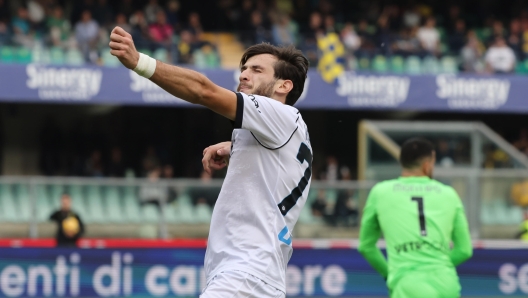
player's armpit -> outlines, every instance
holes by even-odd
[[[223,116],[231,120],[235,120],[237,105],[237,98],[235,93],[219,86],[215,84],[204,75],[196,71],[166,64],[157,60],[156,69],[150,80],[166,91],[175,96],[191,103],[202,105]]]
[[[452,238],[454,246],[450,254],[450,258],[453,264],[456,266],[468,260],[472,256],[473,252],[472,243],[467,220],[462,205],[457,209],[457,213],[455,217],[454,227],[452,235]]]

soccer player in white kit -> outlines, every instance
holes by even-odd
[[[189,102],[202,105],[233,121],[234,125],[231,142],[220,143],[205,149],[203,162],[206,170],[223,168],[229,159],[227,174],[213,212],[205,260],[207,284],[200,298],[249,297],[285,297],[285,276],[288,262],[292,253],[292,231],[306,200],[311,180],[312,151],[307,128],[298,110],[293,106],[302,93],[308,69],[308,62],[301,52],[291,47],[275,47],[268,44],[260,44],[248,48],[241,59],[240,84],[236,93],[216,85],[200,73],[191,70],[164,64],[136,51],[131,35],[119,27],[115,27],[110,36],[111,53],[115,56],[128,68],[149,79],[171,94]]]

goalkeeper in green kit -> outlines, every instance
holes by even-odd
[[[431,179],[435,162],[434,146],[428,141],[421,139],[410,139],[402,145],[400,156],[400,163],[403,168],[401,178],[380,182],[372,189],[367,200],[361,223],[359,251],[374,268],[378,272],[385,278],[392,298],[449,298],[460,297],[461,288],[455,267],[472,257],[472,248],[468,225],[461,200],[453,188]],[[383,232],[386,243],[388,262],[376,244]]]

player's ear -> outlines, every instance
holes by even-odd
[[[277,80],[277,81],[275,93],[276,92],[280,94],[287,95],[293,88],[293,82],[290,80],[286,80],[281,79]]]

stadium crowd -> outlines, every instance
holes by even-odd
[[[315,66],[320,55],[317,41],[330,32],[338,34],[344,46],[346,65],[354,69],[366,69],[403,71],[405,59],[423,61],[425,67],[440,58],[447,57],[454,60],[460,71],[471,72],[493,72],[497,73],[528,72],[527,66],[523,62],[528,56],[528,7],[520,1],[512,3],[509,15],[494,16],[493,8],[470,14],[465,3],[449,5],[427,1],[399,1],[394,4],[383,5],[378,1],[360,1],[356,4],[335,0],[304,1],[300,0],[273,0],[208,1],[206,6],[216,3],[217,8],[207,10],[203,8],[182,13],[180,7],[188,4],[173,0],[162,1],[154,0],[143,1],[123,0],[118,1],[96,0],[69,1],[47,0],[10,1],[0,0],[0,45],[12,45],[30,48],[41,45],[56,48],[80,50],[87,63],[101,63],[101,57],[107,48],[109,31],[117,24],[133,34],[137,48],[151,53],[161,48],[160,58],[165,55],[170,63],[192,64],[195,51],[214,52],[214,46],[200,38],[204,30],[236,32],[240,41],[247,45],[263,42],[278,44],[294,44],[303,50]]]
[[[102,57],[109,54],[108,46],[110,32],[116,26],[120,26],[132,34],[137,48],[146,53],[152,53],[161,60],[172,63],[185,64],[193,64],[193,53],[198,51],[210,52],[215,49],[212,45],[200,39],[200,35],[203,31],[199,15],[193,12],[187,15],[184,21],[178,13],[180,4],[177,0],[167,1],[163,7],[155,0],[151,0],[145,5],[139,5],[133,1],[127,0],[111,3],[105,0],[98,0],[68,1],[62,4],[54,0],[39,0],[19,1],[9,6],[9,2],[0,0],[0,46],[15,46],[29,49],[44,48],[67,53],[81,51],[83,63],[104,64]],[[213,63],[210,67],[219,67],[218,63]]]

